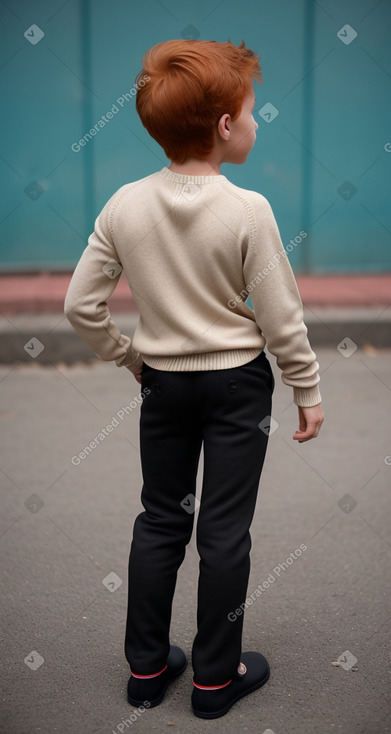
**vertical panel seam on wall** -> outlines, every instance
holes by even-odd
[[[311,246],[311,236],[309,230],[312,219],[312,211],[313,199],[312,195],[313,177],[313,160],[312,156],[313,134],[313,75],[312,71],[314,64],[314,40],[315,26],[314,21],[315,3],[311,0],[305,0],[303,33],[304,39],[303,64],[303,77],[302,134],[303,141],[302,156],[302,183],[301,187],[302,205],[302,228],[309,234],[301,251],[301,269],[303,273],[310,273],[312,269]]]
[[[88,90],[92,89],[92,73],[91,68],[92,60],[91,55],[92,51],[91,46],[91,23],[90,0],[79,0],[80,25],[81,29],[81,54],[82,76],[85,85],[83,89],[82,116],[83,134],[87,132],[93,127],[92,110],[92,93]],[[82,166],[83,170],[84,204],[84,215],[85,229],[86,233],[90,232],[92,228],[92,223],[95,218],[95,193],[94,170],[94,148],[93,141],[90,140],[83,150]]]

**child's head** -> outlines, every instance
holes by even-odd
[[[189,158],[205,159],[213,150],[217,126],[222,115],[228,113],[233,121],[239,117],[244,101],[252,91],[252,80],[262,83],[262,78],[259,57],[242,43],[238,47],[229,42],[224,43],[196,40],[172,40],[155,45],[143,57],[143,68],[136,81],[148,74],[149,80],[138,88],[136,100],[137,110],[143,124],[154,139],[161,145],[169,159],[181,164]]]

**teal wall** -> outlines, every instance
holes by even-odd
[[[0,6],[3,31],[0,65],[1,102],[0,169],[4,184],[0,207],[0,258],[2,271],[69,270],[74,267],[93,227],[94,219],[111,194],[123,184],[154,172],[168,163],[162,150],[151,140],[138,119],[133,98],[121,107],[117,100],[132,88],[144,51],[159,41],[187,36],[246,44],[262,55],[263,86],[255,85],[257,101],[255,111],[259,125],[257,142],[245,166],[224,165],[221,171],[237,184],[263,193],[273,206],[285,247],[303,230],[309,235],[290,251],[289,258],[296,273],[371,272],[391,270],[390,170],[391,166],[391,93],[390,32],[391,6],[389,0],[240,0],[143,0],[67,0],[9,0]],[[112,108],[115,113],[89,143],[76,152],[71,147]],[[269,101],[280,113],[269,123],[256,113]],[[342,31],[338,33],[347,23],[353,30]]]

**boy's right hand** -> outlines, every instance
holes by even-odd
[[[131,371],[136,380],[139,384],[142,384],[142,372],[143,360],[141,356],[141,354],[138,359],[130,365],[127,365],[126,368],[130,371]]]
[[[321,403],[311,407],[306,407],[298,406],[299,418],[299,428],[293,436],[293,440],[298,440],[299,443],[307,441],[318,436],[322,424],[324,420],[324,416]]]

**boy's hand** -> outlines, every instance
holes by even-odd
[[[142,371],[143,361],[141,357],[133,364],[127,367],[127,369],[132,372],[132,373],[136,380],[139,384],[142,384],[142,374],[141,376]]]
[[[138,371],[134,370],[131,370],[136,380],[139,384],[142,384],[141,367]]]
[[[324,416],[321,403],[311,407],[306,407],[298,406],[299,418],[299,428],[293,436],[293,440],[298,440],[299,443],[307,441],[318,436],[322,424],[324,420]]]

